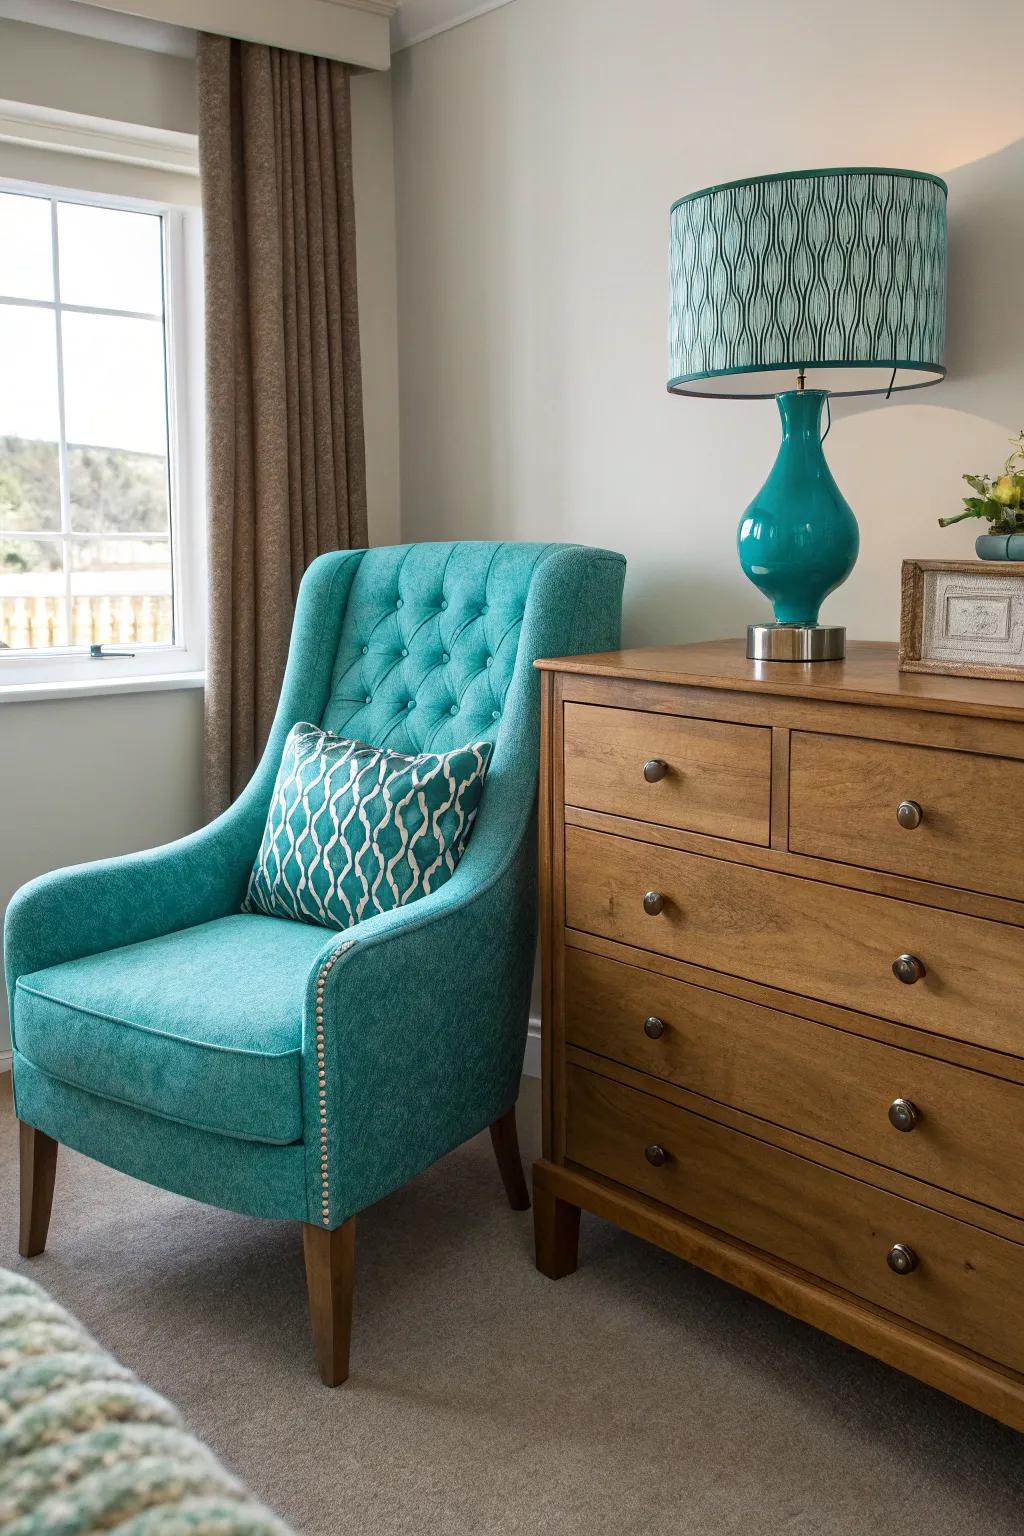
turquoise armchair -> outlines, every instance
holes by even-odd
[[[342,552],[315,560],[302,581],[282,695],[266,752],[247,789],[225,814],[189,838],[153,851],[54,872],[21,888],[8,908],[5,938],[16,1110],[21,1123],[22,1253],[30,1257],[45,1246],[59,1142],[157,1186],[230,1210],[302,1222],[314,1341],[322,1378],[332,1386],[347,1377],[356,1214],[489,1125],[509,1199],[528,1205],[513,1117],[524,1051],[535,943],[535,816],[539,721],[536,658],[617,646],[625,561],[611,552],[559,545],[456,543]],[[474,835],[452,878],[434,894],[341,932],[240,911],[285,736],[298,719],[402,751],[443,750],[478,738],[495,747]]]

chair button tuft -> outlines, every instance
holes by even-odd
[[[450,660],[450,654],[446,652],[442,652],[441,659],[442,663],[448,663]]]
[[[366,655],[368,654],[368,646],[365,645],[361,647],[361,654]]]
[[[367,695],[364,699],[364,703],[368,705],[371,703],[371,696]]]
[[[448,606],[448,601],[445,599],[443,599],[440,604],[441,610],[447,610]]]
[[[500,711],[495,709],[492,713],[492,720],[496,720],[500,719]]]
[[[409,652],[407,648],[402,648],[400,654],[402,658],[408,658]]]
[[[485,660],[485,666],[489,668],[493,665],[494,660],[493,656],[487,656]]]
[[[449,714],[453,716],[457,715],[458,711],[458,705],[454,704],[450,707]]]
[[[399,597],[396,602],[396,610],[403,608],[403,600]]]
[[[409,710],[416,708],[416,700],[408,700],[406,707]]]

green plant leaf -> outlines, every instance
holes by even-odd
[[[938,519],[939,527],[947,527],[971,518],[979,518],[988,516],[982,504],[977,507],[968,509],[961,513]]]
[[[961,478],[977,494],[963,498],[964,512],[938,520],[939,526],[946,527],[971,518],[987,519],[992,534],[1005,534],[1024,531],[1024,429],[1010,440],[1012,450],[1001,473],[994,476],[967,473]]]

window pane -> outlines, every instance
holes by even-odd
[[[0,304],[0,435],[57,442],[59,433],[58,420],[55,317],[52,311]]]
[[[173,643],[172,585],[169,540],[77,539],[71,543],[72,644],[87,646],[94,643],[124,646]]]
[[[160,315],[163,311],[161,217],[156,215],[61,202],[58,207],[58,243],[61,298],[63,303]]]
[[[62,315],[66,430],[69,444],[119,448],[166,458],[167,434],[162,322],[69,312]]]
[[[59,457],[57,443],[0,435],[0,532],[19,531],[40,532],[60,529]]]
[[[55,319],[52,312],[0,304],[0,530],[46,531],[60,527],[56,345]]]
[[[77,532],[169,532],[168,465],[164,457],[108,448],[70,447],[68,454],[69,485],[72,529]],[[2,459],[0,455],[0,527],[2,523]]]
[[[46,541],[26,539],[0,538],[0,648],[37,649],[66,644],[65,578],[62,567],[62,547],[59,540]]]
[[[38,197],[1,193],[0,198],[0,297],[43,300],[53,300],[53,282],[51,206],[48,200]]]

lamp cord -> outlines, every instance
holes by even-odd
[[[826,395],[827,423],[825,431],[819,441],[823,444],[831,429],[832,422],[831,415],[830,396]],[[891,396],[894,385],[897,369],[894,366],[890,381],[886,392],[885,399],[888,400]]]

